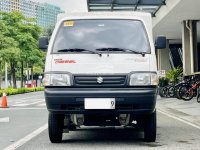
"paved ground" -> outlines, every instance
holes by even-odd
[[[14,143],[28,134],[39,128],[47,122],[47,116],[48,112],[47,112],[44,99],[43,92],[36,92],[38,93],[19,94],[21,95],[9,96],[7,98],[9,108],[3,109],[0,108],[0,149],[1,149],[9,145]]]
[[[68,149],[72,150],[77,149],[85,150],[90,149],[107,149],[111,150],[126,149],[150,149],[148,148],[155,149],[186,149],[184,150],[193,149],[200,149],[200,130],[188,125],[174,119],[168,117],[158,112],[158,135],[156,143],[149,143],[143,142],[143,136],[142,132],[139,132],[133,129],[113,128],[106,128],[101,129],[97,128],[84,128],[77,131],[73,131],[68,134],[64,134],[63,143],[59,144],[51,144],[48,139],[48,135],[47,130],[40,135],[18,149],[21,150],[25,150],[29,149],[32,150],[36,149],[49,150],[61,150]]]
[[[158,98],[157,107],[160,111],[165,112],[172,115],[187,121],[197,125],[200,126],[200,103],[197,103],[196,98],[196,97],[191,100],[192,101],[187,101],[179,100],[175,98],[160,98],[158,95]]]
[[[28,108],[33,107],[40,108],[38,107],[45,108],[46,108],[44,97],[44,92],[35,92],[33,93],[20,94],[16,95],[8,96],[7,97],[8,106],[13,109],[16,108],[26,107]]]
[[[58,149],[130,149],[196,149],[200,149],[200,104],[196,102],[195,98],[188,102],[182,101],[175,99],[158,98],[157,106],[158,114],[158,126],[157,141],[154,143],[149,143],[143,142],[143,134],[141,131],[137,131],[133,128],[113,127],[106,128],[86,127],[71,132],[63,135],[63,142],[59,144],[53,144],[49,142],[47,128],[47,115],[48,113],[45,106],[43,92],[38,92],[36,93],[32,93],[13,96],[8,96],[8,103],[11,108],[5,109],[0,109],[0,149],[7,147],[7,150],[15,149],[22,150]]]

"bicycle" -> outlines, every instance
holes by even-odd
[[[185,84],[189,84],[189,81],[191,80],[185,79],[179,83],[174,85],[170,85],[163,87],[160,89],[160,93],[161,97],[165,97],[170,98],[176,97],[176,98],[180,99],[179,92],[180,87]]]
[[[199,79],[197,80],[198,79],[194,79],[193,83],[187,84],[182,85],[179,90],[179,94],[180,98],[186,101],[189,101],[190,100],[197,95],[197,90],[200,85],[200,83]]]

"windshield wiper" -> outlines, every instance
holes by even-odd
[[[109,55],[110,50],[111,51],[128,51],[132,52],[136,54],[140,54],[144,57],[146,53],[144,52],[140,52],[136,50],[129,49],[121,48],[99,48],[95,50],[100,51],[107,51]]]
[[[92,50],[87,49],[75,48],[70,48],[66,49],[61,49],[56,51],[61,52],[79,52],[86,51],[90,52],[94,54],[99,54],[97,55],[101,56],[103,55],[99,52]]]

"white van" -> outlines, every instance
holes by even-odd
[[[158,82],[157,77],[157,68],[155,50],[152,34],[152,22],[151,15],[147,13],[131,12],[121,12],[119,13],[111,12],[90,13],[85,13],[65,14],[58,22],[49,43],[46,37],[40,38],[39,44],[41,49],[46,49],[48,44],[46,60],[44,80],[46,105],[49,112],[49,138],[52,143],[62,142],[62,133],[74,130],[82,125],[87,126],[139,126],[144,128],[144,140],[151,142],[156,141],[156,110],[157,86]],[[156,47],[160,49],[165,48],[166,38],[162,36],[157,38]]]

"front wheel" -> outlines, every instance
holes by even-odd
[[[160,97],[164,97],[163,92],[163,87],[159,87],[159,93]]]
[[[184,85],[182,86],[181,86],[179,90],[179,94],[180,98],[186,101],[187,101],[191,100],[194,96],[194,92],[191,85]]]
[[[200,103],[200,95],[198,93],[197,98],[197,102]]]
[[[168,97],[173,98],[175,95],[175,86],[169,86],[168,89]]]
[[[156,133],[157,123],[156,114],[156,110],[151,114],[146,116],[145,120],[144,131],[144,137],[145,141],[150,142],[155,142],[156,138]]]
[[[176,86],[175,89],[175,96],[177,99],[181,99],[179,93],[181,86],[179,85],[180,86]]]
[[[49,138],[52,143],[60,143],[62,140],[63,129],[64,123],[64,116],[62,115],[57,114],[49,113],[48,122],[48,128],[49,134]]]
[[[198,87],[197,90],[197,102],[200,103],[200,87]]]

